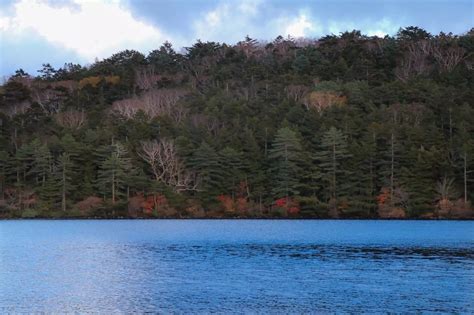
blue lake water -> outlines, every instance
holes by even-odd
[[[70,312],[123,313],[210,313],[262,313],[393,312],[404,313],[409,312],[474,313],[474,222],[460,221],[334,221],[260,220],[186,220],[46,221],[0,221],[0,313],[35,312],[60,313]]]

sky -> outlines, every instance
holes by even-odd
[[[343,31],[357,29],[368,35],[394,35],[400,27],[419,26],[434,34],[441,32],[462,34],[474,27],[474,0],[294,0],[96,0],[0,0],[0,77],[10,76],[17,69],[22,68],[32,75],[36,75],[42,64],[48,62],[57,68],[68,62],[87,65],[125,49],[135,49],[145,54],[160,47],[163,42],[170,41],[178,52],[198,40],[224,42],[232,44],[244,39],[246,35],[256,39],[269,41],[280,35],[284,36],[316,38],[329,34],[338,34]]]

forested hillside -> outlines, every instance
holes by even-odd
[[[262,43],[248,37],[234,45],[198,41],[178,54],[169,42],[146,55],[136,51],[126,50],[87,66],[68,64],[58,70],[46,63],[37,77],[19,70],[0,87],[0,217],[300,217],[473,218],[474,173],[474,29],[462,35],[445,34],[433,35],[417,27],[400,29],[395,37],[369,37],[355,31],[323,37],[317,40],[284,38]]]

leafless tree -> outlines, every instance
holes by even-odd
[[[292,99],[293,101],[297,102],[303,98],[305,94],[307,94],[309,90],[309,88],[303,85],[290,85],[285,88],[285,90],[288,99]]]
[[[195,127],[198,128],[202,127],[206,129],[209,133],[215,136],[218,134],[218,133],[223,127],[216,118],[207,116],[208,115],[200,114],[195,114],[190,117],[191,124]]]
[[[176,192],[180,192],[192,190],[197,190],[197,183],[195,180],[195,175],[185,169],[184,164],[179,157],[177,151],[175,144],[172,140],[165,140],[155,141],[147,141],[142,143],[142,149],[139,155],[150,167],[156,182],[161,182],[170,187]]]
[[[187,113],[187,111],[182,105],[178,103],[186,94],[185,90],[175,89],[157,89],[144,94],[142,97],[143,105],[143,109],[149,116],[154,117],[165,115],[169,116],[173,119],[175,123],[180,123]]]
[[[24,113],[31,107],[31,103],[27,101],[23,101],[23,102],[13,104],[0,109],[0,111],[11,118],[19,114],[23,114]]]
[[[135,73],[135,82],[138,87],[143,90],[150,90],[156,83],[158,81],[161,79],[161,76],[156,73],[154,67],[150,66],[148,66],[136,70]]]
[[[443,48],[438,45],[433,45],[433,55],[436,61],[439,66],[441,71],[446,72],[450,72],[464,59],[465,55],[465,50],[461,47],[453,47]]]
[[[141,102],[139,98],[135,97],[133,98],[125,99],[117,101],[112,104],[112,110],[121,116],[126,118],[128,119],[132,119],[141,108]]]
[[[55,115],[56,122],[63,127],[73,129],[78,129],[80,128],[85,124],[86,120],[86,116],[84,112],[83,111],[67,110],[69,111],[59,113]]]
[[[319,112],[320,112],[329,107],[343,105],[347,103],[346,97],[338,95],[334,93],[330,92],[312,92],[307,94],[302,100],[304,104],[308,110],[310,109],[314,109]]]
[[[399,65],[395,70],[395,74],[399,80],[406,81],[412,76],[425,74],[431,69],[431,65],[429,59],[432,54],[433,50],[433,44],[428,40],[420,40],[415,42],[411,42],[406,45],[406,51],[404,56]]]
[[[39,104],[44,113],[51,115],[59,112],[63,103],[65,97],[64,92],[55,89],[49,88],[44,89],[33,89],[32,94],[33,101]]]
[[[173,119],[174,122],[178,124],[185,118],[188,112],[186,108],[180,102],[185,96],[187,94],[185,90],[177,89],[154,89],[145,93],[139,97],[135,97],[114,102],[111,109],[123,117],[129,118],[133,118],[140,109],[151,118],[162,116],[168,116]]]

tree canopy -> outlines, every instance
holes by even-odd
[[[58,70],[45,61],[37,76],[30,75],[21,68],[0,87],[0,217],[111,217],[115,216],[166,217],[271,217],[275,216],[316,217],[457,218],[473,217],[474,173],[474,30],[461,34],[431,34],[420,27],[401,28],[395,36],[367,36],[356,30],[314,39],[280,37],[266,43],[247,37],[235,45],[198,41],[179,54],[168,41],[147,55],[133,50],[125,50],[87,66],[66,63]]]

